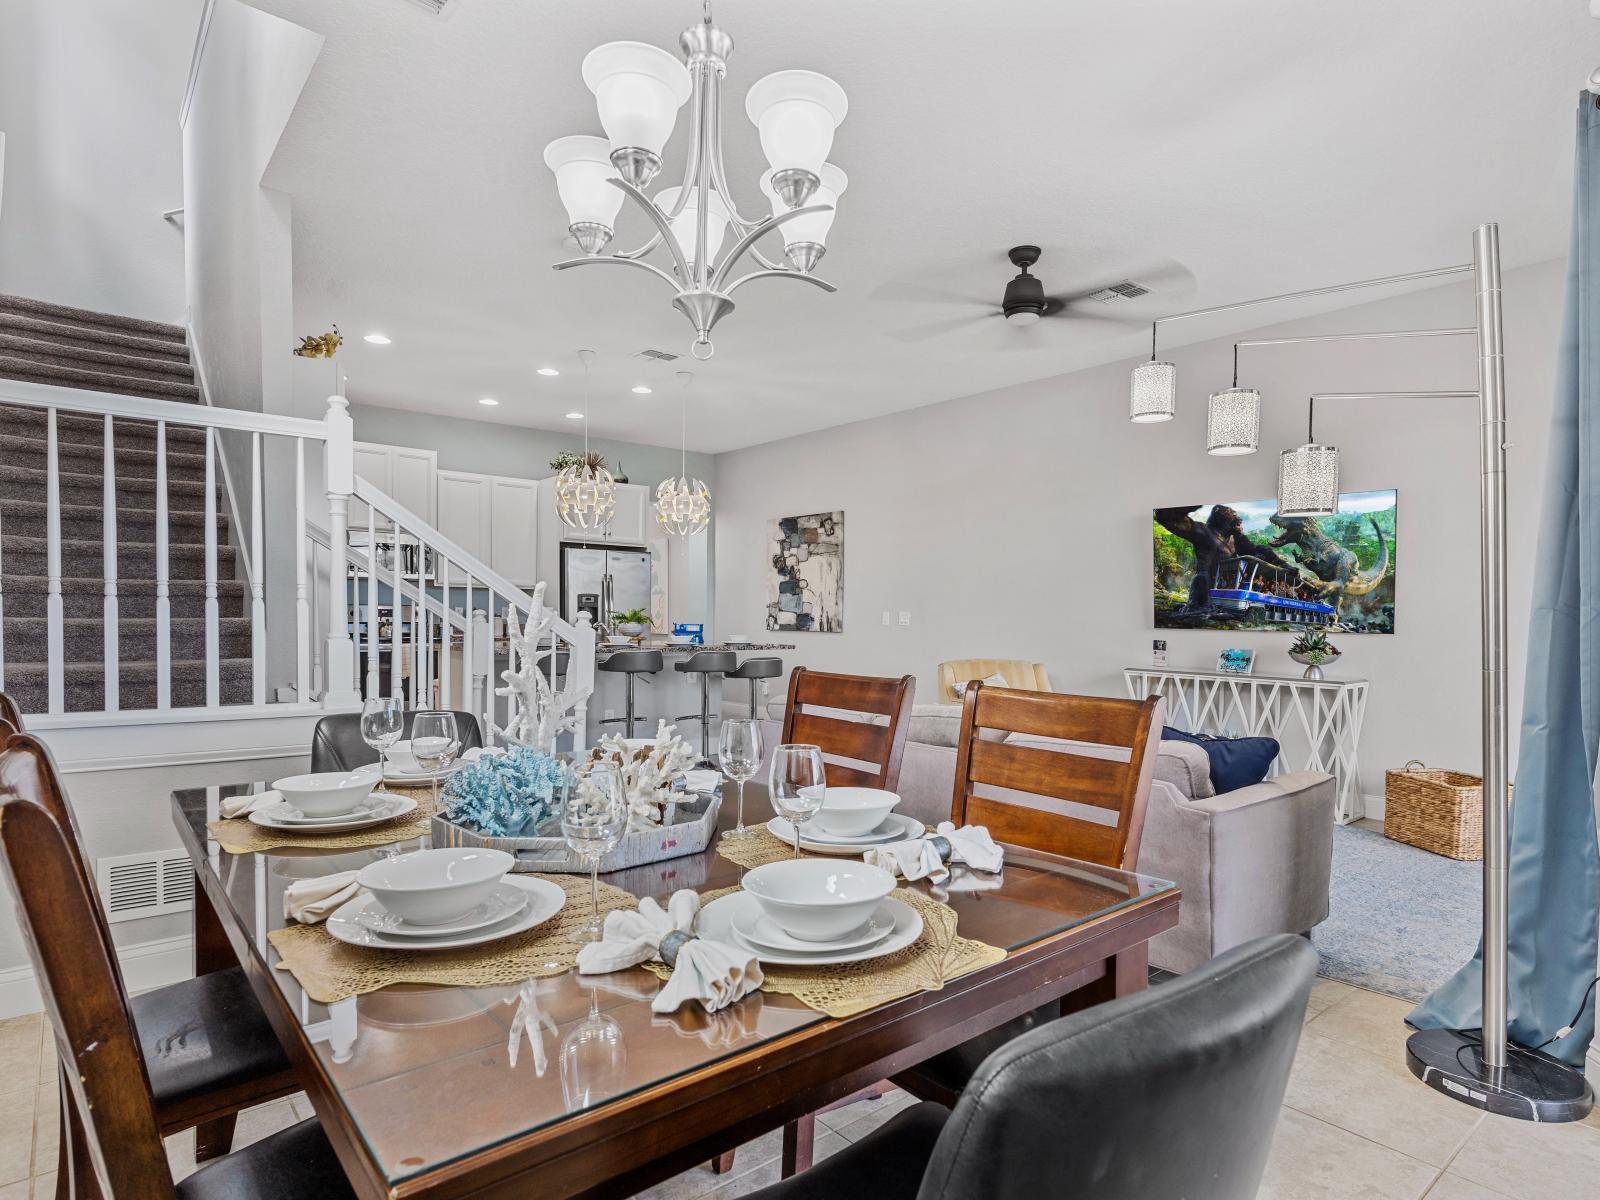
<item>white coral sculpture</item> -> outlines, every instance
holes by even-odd
[[[550,632],[556,613],[542,603],[547,584],[540,582],[534,589],[531,608],[520,630],[514,609],[508,609],[507,621],[511,666],[500,673],[507,686],[496,688],[496,695],[511,698],[511,716],[505,729],[491,723],[492,734],[510,743],[553,752],[557,734],[578,729],[577,708],[589,695],[572,684],[577,672],[567,672],[568,683],[559,694],[551,688],[549,662],[558,648]],[[548,658],[545,666],[539,662],[541,654]]]
[[[626,794],[629,811],[629,827],[635,829],[655,828],[665,823],[672,802],[674,780],[686,772],[696,759],[696,754],[689,742],[677,735],[675,727],[662,719],[651,745],[632,746],[620,735],[606,735],[590,752],[584,775],[580,781],[580,798],[593,799],[593,791],[586,770],[602,763],[617,768]]]

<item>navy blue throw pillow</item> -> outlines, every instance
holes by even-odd
[[[1187,742],[1200,746],[1210,759],[1210,772],[1214,788],[1219,795],[1263,781],[1280,751],[1278,740],[1268,737],[1229,738],[1212,735],[1196,735],[1169,726],[1163,728],[1162,738]]]

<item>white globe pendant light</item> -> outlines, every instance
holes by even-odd
[[[557,478],[556,503],[558,516],[570,529],[597,530],[607,526],[615,512],[615,480],[604,466],[589,463],[588,413],[589,407],[589,374],[594,355],[593,350],[579,350],[579,356],[584,366],[584,461],[562,469]]]
[[[669,534],[686,537],[705,531],[712,511],[709,490],[701,479],[687,477],[686,452],[686,412],[688,387],[693,377],[691,372],[681,371],[676,374],[680,384],[680,432],[681,456],[680,477],[664,479],[657,487],[655,506],[658,523]]]

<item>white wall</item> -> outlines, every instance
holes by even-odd
[[[923,698],[934,699],[936,665],[943,659],[987,656],[1043,660],[1057,689],[1122,695],[1121,667],[1150,662],[1152,507],[1274,496],[1277,450],[1303,442],[1310,391],[1474,388],[1477,366],[1472,338],[1428,339],[1245,349],[1240,381],[1265,395],[1260,454],[1218,459],[1204,453],[1206,395],[1229,383],[1233,337],[1164,352],[1179,368],[1179,417],[1166,425],[1133,425],[1126,419],[1129,361],[718,456],[717,610],[724,628],[763,628],[768,570],[766,522],[776,516],[842,508],[845,515],[844,633],[800,635],[787,663],[873,674],[916,673]],[[1398,488],[1397,631],[1393,636],[1340,636],[1337,675],[1368,678],[1373,686],[1361,754],[1364,791],[1382,794],[1382,771],[1413,758],[1475,771],[1479,763],[1477,413],[1472,401],[1382,402],[1322,405],[1316,433],[1342,450],[1342,490]],[[1546,262],[1505,276],[1509,450],[1512,714],[1520,714],[1532,564],[1559,327],[1564,265]],[[1276,328],[1295,333],[1472,325],[1471,284],[1461,282]],[[1163,631],[1173,666],[1211,666],[1223,645],[1255,645],[1258,673],[1298,671],[1285,655],[1290,635]],[[883,610],[912,612],[910,627],[880,625]]]
[[[133,5],[120,0],[16,0],[0,10],[0,127],[7,135],[4,215],[0,222],[0,291],[108,312],[163,321],[180,321],[184,304],[182,236],[160,214],[183,203],[178,113],[203,0],[163,0]]]

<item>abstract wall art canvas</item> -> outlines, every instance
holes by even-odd
[[[1157,628],[1300,631],[1309,628],[1327,628],[1345,632],[1391,634],[1395,631],[1397,494],[1393,489],[1340,494],[1336,514],[1322,517],[1279,516],[1274,499],[1158,508],[1154,510],[1154,623]]]
[[[836,511],[772,519],[768,525],[771,572],[769,576],[767,630],[793,632],[842,632],[843,570],[843,511]]]

